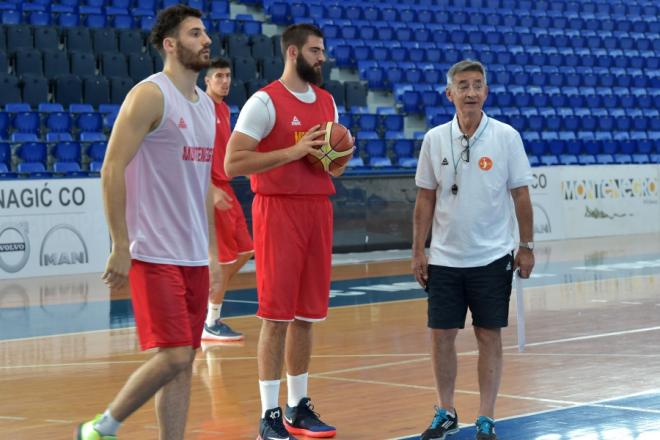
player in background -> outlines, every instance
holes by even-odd
[[[223,169],[227,143],[231,132],[229,106],[223,101],[229,92],[231,81],[231,70],[229,61],[223,58],[212,60],[205,77],[206,93],[213,99],[216,115],[216,132],[212,170],[213,193],[215,209],[215,222],[218,251],[219,275],[218,282],[210,286],[210,292],[207,315],[202,338],[206,340],[229,341],[238,341],[243,339],[243,334],[235,331],[221,319],[221,311],[224,297],[230,281],[254,254],[253,245],[242,208],[236,197],[229,179]]]

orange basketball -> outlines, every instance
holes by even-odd
[[[345,165],[351,159],[354,140],[349,130],[341,124],[333,122],[326,122],[324,128],[326,132],[324,136],[326,143],[318,148],[324,153],[321,158],[316,157],[311,154],[307,156],[308,161],[315,167],[321,168],[326,171],[332,171]]]

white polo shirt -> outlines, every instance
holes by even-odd
[[[452,121],[429,130],[424,137],[415,178],[417,187],[436,191],[436,200],[432,231],[429,264],[453,267],[471,267],[484,266],[517,248],[518,233],[515,229],[516,221],[510,190],[532,184],[531,168],[519,133],[509,125],[488,117],[484,112],[481,123],[469,141],[470,147],[469,163],[460,159],[463,148],[461,141],[462,135],[455,115]],[[459,187],[454,195],[451,190],[453,183]]]

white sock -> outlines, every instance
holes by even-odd
[[[113,418],[110,412],[110,409],[107,409],[103,414],[101,418],[94,424],[94,428],[100,435],[105,436],[115,435],[121,423]]]
[[[268,409],[278,408],[280,382],[279,380],[262,381],[260,379],[259,384],[262,408],[262,417]]]
[[[212,327],[215,323],[220,317],[221,310],[222,306],[222,303],[216,304],[209,302],[208,307],[207,316],[205,324],[209,327]]]
[[[293,407],[297,406],[301,399],[308,396],[307,392],[308,386],[308,373],[304,373],[296,376],[287,375],[288,399],[288,406]]]

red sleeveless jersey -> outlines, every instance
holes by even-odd
[[[219,186],[224,182],[230,181],[225,172],[224,165],[227,144],[231,133],[230,122],[230,110],[226,103],[222,102],[218,103],[214,102],[215,111],[216,133],[215,137],[211,175],[214,185]]]
[[[275,109],[275,123],[272,130],[257,146],[257,152],[266,152],[293,146],[311,128],[316,125],[335,120],[335,112],[334,101],[329,93],[311,84],[316,96],[316,101],[312,103],[304,103],[294,96],[278,79],[260,90],[269,94]],[[251,175],[251,188],[254,193],[265,195],[331,195],[336,192],[330,176],[327,172],[314,168],[304,156],[303,158],[264,172]]]

